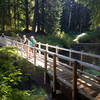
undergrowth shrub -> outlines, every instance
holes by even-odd
[[[28,80],[28,77],[32,75],[32,73],[37,74],[39,71],[41,74],[42,70],[44,73],[44,70],[42,69],[37,68],[37,67],[32,64],[25,59],[21,58],[17,51],[16,52],[17,48],[15,47],[1,47],[0,50],[0,100],[44,100],[45,95],[46,95],[44,91],[44,90],[34,87],[32,90],[22,90],[19,88],[17,87],[20,87],[23,80]],[[35,70],[34,69],[35,66]]]
[[[73,40],[72,42],[73,38],[69,36],[69,35],[62,32],[62,33],[53,34],[49,34],[45,36],[46,35],[38,36],[36,37],[37,41],[44,43],[47,43],[51,45],[55,45],[56,47],[56,45],[62,47],[69,47],[73,44]]]

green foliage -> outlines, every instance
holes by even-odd
[[[97,29],[95,28],[100,27],[100,0],[75,0],[78,1],[91,9],[91,23],[92,21],[91,29]]]
[[[21,76],[22,74],[20,69],[18,68],[16,67],[18,66],[14,66],[13,61],[14,57],[17,56],[18,56],[15,51],[17,49],[14,47],[2,47],[4,48],[0,48],[0,96],[2,99],[1,100],[5,99],[4,100],[8,99],[7,98],[7,96],[11,95],[12,87],[12,85],[17,85],[17,83],[21,81]]]
[[[31,90],[26,91],[28,90],[20,90],[20,91],[17,89],[13,89],[12,94],[13,95],[11,95],[9,100],[20,100],[18,99],[23,100],[44,100],[45,98],[44,97],[45,93],[43,89],[38,89],[35,87],[34,89],[30,91]]]
[[[0,36],[3,32],[5,34],[3,35],[9,36],[16,37],[16,35],[18,32],[5,31],[5,32],[0,31]]]
[[[65,32],[66,33],[70,31],[81,32],[88,30],[88,29],[90,25],[89,26],[90,16],[90,10],[86,7],[81,4],[80,4],[76,2],[74,1],[76,0],[62,0],[63,8],[63,10],[61,18],[61,30]]]
[[[86,69],[85,71],[91,74],[98,76],[100,76],[100,72],[94,71],[96,70]]]
[[[19,55],[17,52],[18,48],[14,47],[1,47],[0,49],[0,53],[2,57],[8,57],[8,59],[11,58],[20,56]]]
[[[37,100],[35,99],[40,100],[44,100],[45,94],[45,92],[41,89],[36,88],[36,86],[31,90],[19,90],[17,87],[21,84],[23,80],[27,81],[28,77],[34,74],[31,73],[34,73],[34,71],[36,75],[39,71],[39,73],[44,72],[44,70],[37,68],[36,67],[25,59],[21,58],[19,54],[16,52],[17,48],[13,47],[1,47],[0,50],[0,100]],[[35,67],[35,69],[33,68]]]
[[[72,39],[73,41],[73,39],[74,38],[69,35],[62,32],[63,33],[51,34],[52,35],[49,34],[45,36],[43,35],[44,36],[40,36],[36,37],[37,41],[44,43],[47,43],[51,45],[55,45],[56,47],[56,45],[62,47],[70,47],[73,43]]]
[[[74,39],[76,39],[78,40],[74,42],[87,43],[99,43],[100,41],[100,33],[99,35],[100,31],[100,30],[96,30],[96,31],[87,32],[84,34],[87,34],[81,37],[77,38],[78,36]]]

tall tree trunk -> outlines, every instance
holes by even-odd
[[[68,29],[70,30],[71,21],[72,13],[71,11],[70,11],[68,24]]]
[[[39,11],[39,7],[38,0],[35,0],[34,15],[33,21],[33,25],[32,28],[33,32],[36,32],[36,28],[37,28],[37,32],[40,32],[40,22]]]
[[[3,5],[2,10],[2,14],[1,21],[2,27],[2,31],[5,31],[5,9]]]
[[[11,15],[10,11],[11,9],[10,0],[8,0],[8,30],[11,30]]]
[[[39,34],[40,30],[40,23],[39,10],[39,4],[38,0],[36,0],[36,9],[37,21],[37,31]]]
[[[32,30],[35,34],[36,28],[36,15],[34,10],[34,12],[33,23],[32,28]]]
[[[14,23],[15,27],[14,27],[16,31],[16,0],[14,0]]]
[[[45,2],[46,4],[45,0],[42,0],[42,21],[41,30],[44,34],[44,29],[45,17],[44,19],[45,15]]]
[[[20,30],[19,20],[20,20],[19,7],[19,0],[17,0],[16,3],[17,4],[16,7],[16,20],[17,18],[16,22],[17,26],[17,30]]]
[[[25,0],[25,6],[26,18],[26,30],[29,30],[29,13],[28,4],[28,0]]]

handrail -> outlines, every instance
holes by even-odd
[[[41,52],[47,52],[47,54],[49,54],[53,56],[53,55],[56,55],[59,58],[63,59],[63,60],[71,61],[71,62],[77,61],[79,65],[80,64],[80,65],[83,65],[84,67],[86,67],[86,68],[91,68],[97,71],[100,71],[100,67],[89,63],[91,63],[83,62],[83,61],[81,61],[74,58],[71,58],[60,54],[57,54],[58,53],[52,52],[52,51],[47,51],[43,49],[40,49],[41,48],[33,47],[33,49],[36,48],[38,51],[41,51]],[[23,44],[15,40],[12,40],[7,38],[8,40],[13,42],[13,41],[16,41],[17,43],[22,44]],[[83,53],[79,51],[71,50],[71,52]],[[60,48],[60,49],[62,49],[62,50],[70,51],[70,49]],[[48,45],[48,47],[53,47],[56,48],[55,46]],[[45,45],[46,46],[46,44],[43,44],[41,43],[41,45]],[[23,45],[25,45],[29,47],[28,45],[24,44]],[[88,54],[88,53],[84,53],[84,54]],[[97,55],[99,58],[100,56]],[[94,54],[91,54],[94,55]],[[59,48],[59,47],[58,48]]]
[[[87,68],[91,68],[97,71],[100,71],[100,67],[95,65],[84,62],[76,59],[64,56],[60,54],[57,54],[53,52],[47,51],[43,49],[35,48],[38,50],[42,52],[46,52],[51,55],[56,55],[58,57],[64,59],[62,60],[72,61],[72,62],[76,61],[81,65],[85,66]]]
[[[57,48],[57,49],[69,52],[71,51],[73,53],[82,54],[87,56],[94,57],[100,59],[100,55],[93,54],[84,52],[85,51],[78,51],[71,49],[72,50],[63,48],[57,46],[48,45],[48,47],[50,47],[56,49],[56,46]],[[46,44],[42,43],[41,44],[41,45],[46,46]]]
[[[47,46],[55,49],[57,48],[57,49],[69,52],[71,51],[73,53],[82,54],[87,56],[94,57],[100,59],[100,55],[93,54],[84,52],[85,51],[77,51],[72,49],[70,50],[71,49],[62,48],[58,46],[55,46],[49,45]],[[46,44],[42,43],[41,44],[41,45],[46,46]],[[10,38],[10,37],[9,36],[5,36],[8,38],[9,37]],[[15,39],[13,38],[11,38],[11,39]],[[40,42],[36,43],[39,44],[39,43]]]

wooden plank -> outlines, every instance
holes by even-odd
[[[86,93],[81,89],[78,89],[78,92],[91,100],[95,100],[95,98],[91,96]]]
[[[62,83],[66,86],[72,88],[72,84],[66,80],[61,78],[60,76],[57,76],[58,81]]]
[[[79,78],[83,80],[88,83],[89,83],[95,87],[98,87],[100,90],[100,84],[98,83],[97,85],[97,83],[92,81],[92,80],[89,79],[91,78],[82,77],[84,76],[79,76]]]
[[[95,80],[100,81],[100,78],[95,75],[82,71],[78,69],[78,72],[90,77],[90,78],[97,79]]]

